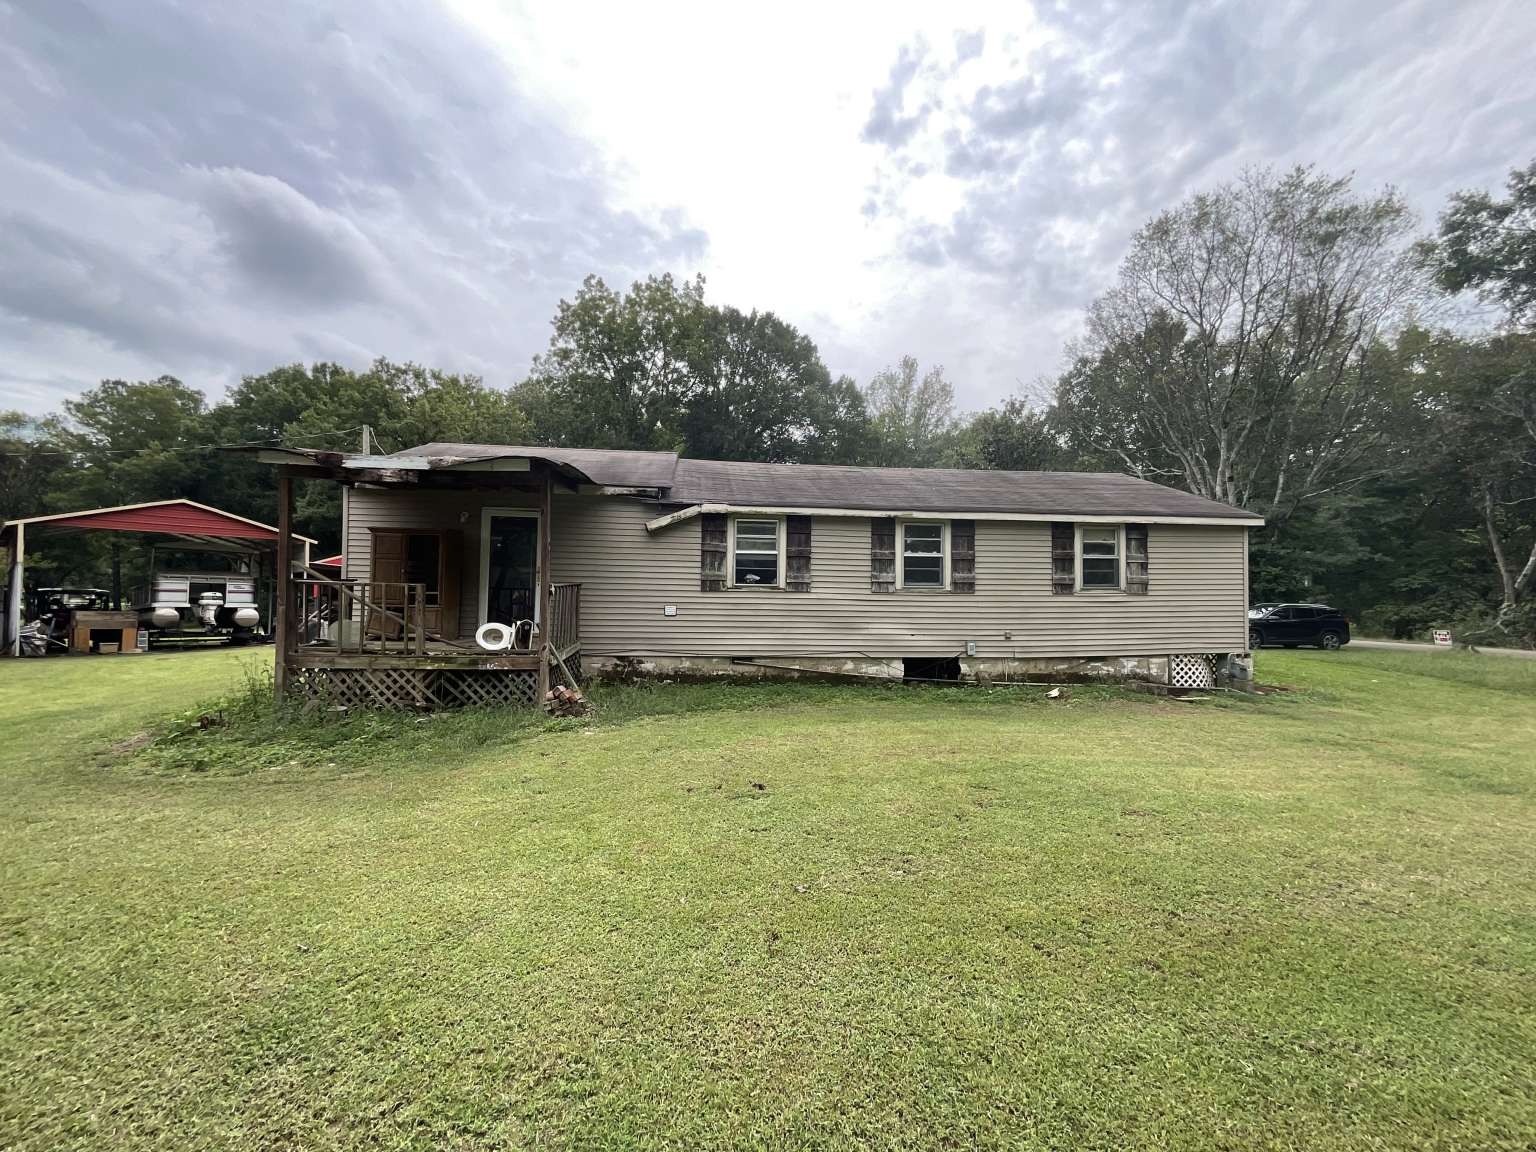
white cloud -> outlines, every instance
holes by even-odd
[[[948,367],[964,404],[988,404],[1054,370],[1087,302],[1108,280],[1132,230],[1156,210],[1251,163],[1314,162],[1371,186],[1395,182],[1429,219],[1456,187],[1500,185],[1507,168],[1530,161],[1536,78],[1525,59],[1536,9],[1519,1],[1358,3],[1346,18],[1328,4],[1207,3],[879,5],[550,5],[350,3],[323,13],[297,1],[214,8],[91,2],[0,9],[0,244],[10,283],[0,289],[0,405],[40,410],[101,376],[175,373],[213,393],[236,377],[295,357],[409,357],[513,384],[544,344],[555,303],[591,271],[621,282],[651,271],[705,272],[714,300],[776,311],[816,339],[830,368],[864,377],[907,352]]]

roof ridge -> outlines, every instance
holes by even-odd
[[[813,463],[733,460],[713,458],[678,456],[679,463],[700,463],[757,467],[812,469],[847,469],[863,471],[937,473],[943,472],[992,476],[1066,476],[1118,477],[1153,483],[1127,473],[1118,472],[1062,469],[1003,469],[936,466],[898,466],[828,463]]]

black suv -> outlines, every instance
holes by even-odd
[[[1325,605],[1300,603],[1256,604],[1248,611],[1249,649],[1257,649],[1266,645],[1280,645],[1290,649],[1306,644],[1329,650],[1336,650],[1350,641],[1349,621],[1339,611]]]

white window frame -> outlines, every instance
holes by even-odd
[[[942,580],[939,585],[920,584],[910,586],[911,591],[949,591],[951,584],[951,565],[950,524],[949,520],[927,519],[897,520],[896,544],[897,580],[897,589],[908,589],[905,577],[905,561],[906,555],[905,534],[907,526],[938,526],[941,530],[941,562]]]
[[[1107,593],[1124,592],[1126,585],[1126,535],[1124,523],[1112,525],[1096,524],[1085,524],[1080,522],[1075,525],[1075,591],[1079,593]],[[1113,586],[1085,586],[1083,582],[1083,536],[1085,527],[1100,529],[1111,527],[1117,531],[1117,558],[1118,583]]]
[[[730,516],[728,522],[726,567],[727,587],[756,590],[779,589],[785,588],[787,536],[786,520],[784,516],[744,514]],[[777,583],[737,583],[735,576],[736,546],[736,525],[740,521],[753,522],[773,522],[776,526],[777,558]]]
[[[537,522],[542,516],[538,510],[523,508],[483,507],[481,513],[479,544],[478,622],[482,625],[487,623],[490,545],[489,540],[492,517],[510,518],[514,517],[531,518]],[[534,622],[536,631],[540,625],[541,605],[543,598],[539,593],[543,578],[542,567],[542,549],[537,542],[542,538],[536,522],[534,605]]]

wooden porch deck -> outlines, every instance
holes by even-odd
[[[519,649],[487,652],[471,640],[451,639],[434,633],[426,626],[428,598],[423,584],[339,580],[312,574],[292,579],[288,643],[279,646],[285,692],[302,700],[306,707],[375,707],[422,710],[471,705],[538,706],[554,680],[573,681],[580,666],[580,584],[551,585],[542,590],[541,608],[547,627],[527,621],[513,632],[525,645]]]

